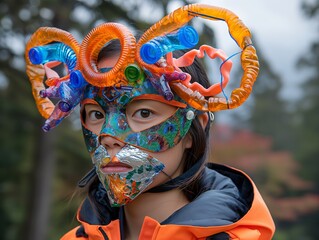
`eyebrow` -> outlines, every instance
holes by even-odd
[[[155,94],[144,94],[139,96],[138,96],[132,99],[134,100],[131,101],[142,100],[151,100],[161,102],[168,105],[174,106],[180,108],[186,108],[187,105],[185,103],[179,102],[175,100],[171,100],[169,101],[167,100],[162,96]]]

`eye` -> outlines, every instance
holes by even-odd
[[[83,118],[86,128],[93,132],[93,133],[98,134],[100,133],[102,126],[105,120],[105,113],[101,107],[97,104],[86,104],[85,106],[84,104],[84,109],[83,113],[85,114],[85,117]]]
[[[88,125],[92,124],[94,125],[98,124],[104,120],[105,118],[105,114],[104,112],[99,105],[92,104],[88,104],[84,106],[85,118],[85,123]]]
[[[137,110],[133,115],[133,117],[142,118],[146,119],[147,118],[152,117],[150,116],[154,113],[150,110],[148,109],[139,109],[141,110]]]
[[[127,121],[132,131],[137,132],[142,131],[151,127],[159,124],[166,120],[170,117],[176,112],[177,108],[161,102],[147,99],[138,99],[140,100],[135,100],[129,103],[126,107],[126,113]]]
[[[104,118],[104,114],[102,112],[95,110],[91,110],[93,111],[88,112],[88,119],[91,121],[97,121]]]

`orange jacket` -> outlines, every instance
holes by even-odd
[[[207,191],[198,197],[192,202],[179,210],[162,223],[157,222],[156,220],[146,216],[140,232],[139,240],[165,240],[169,239],[180,240],[193,240],[197,239],[204,240],[217,234],[223,234],[224,238],[215,238],[219,239],[250,240],[268,240],[272,238],[275,228],[272,218],[264,202],[252,180],[243,172],[225,166],[214,164],[208,164],[213,170],[205,170],[208,174],[205,180],[211,185],[211,189]],[[89,207],[85,209],[85,201],[78,213],[78,219],[81,225],[64,235],[61,240],[121,240],[120,220],[116,219],[110,220],[108,224],[98,224],[94,221],[85,219],[84,215],[93,214]]]

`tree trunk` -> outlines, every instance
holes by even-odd
[[[37,135],[38,145],[37,143],[38,148],[35,150],[34,173],[31,182],[31,189],[29,207],[28,211],[28,215],[25,232],[26,232],[24,239],[29,240],[42,240],[49,239],[47,235],[48,231],[50,212],[50,208],[53,177],[54,173],[54,167],[56,160],[54,145],[55,139],[56,137],[54,131],[45,134],[39,126],[39,131]]]

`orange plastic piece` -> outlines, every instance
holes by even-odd
[[[88,82],[95,86],[102,87],[107,87],[122,83],[127,85],[128,84],[124,75],[124,71],[127,65],[134,63],[135,58],[136,42],[135,38],[131,32],[124,26],[120,24],[114,23],[104,23],[95,28],[86,36],[81,45],[81,49],[79,61],[79,65],[82,72],[87,82]],[[120,42],[122,47],[121,55],[116,64],[109,72],[105,73],[99,73],[97,69],[97,61],[98,55],[101,50],[106,43],[117,38]]]
[[[183,99],[191,106],[202,111],[216,111],[228,109],[232,109],[240,106],[244,102],[246,101],[252,90],[252,87],[257,77],[259,70],[259,65],[255,49],[253,46],[248,46],[243,52],[241,56],[242,65],[244,72],[241,81],[240,87],[233,90],[229,99],[221,97],[210,97],[207,101],[201,94],[188,88],[180,82],[174,82],[170,83],[171,88]]]
[[[177,70],[180,67],[190,66],[194,61],[195,57],[202,58],[205,56],[205,52],[212,59],[219,57],[224,63],[221,69],[221,73],[223,77],[222,83],[216,83],[207,89],[197,82],[190,83],[191,78],[189,73],[186,79],[182,81],[184,85],[194,91],[198,92],[204,96],[214,96],[222,92],[222,91],[226,86],[229,80],[229,74],[231,70],[232,64],[231,60],[226,61],[227,57],[223,51],[219,49],[218,50],[210,46],[206,45],[202,45],[198,50],[194,49],[186,53],[178,59],[172,58],[171,54],[167,55],[167,63],[173,65]]]
[[[35,65],[31,63],[28,56],[29,50],[34,47],[48,44],[52,42],[62,42],[67,45],[77,54],[79,50],[79,44],[71,34],[65,31],[55,28],[45,27],[41,27],[32,35],[26,46],[25,56],[26,62],[26,72],[29,78],[31,84],[33,96],[35,100],[38,109],[41,115],[45,118],[49,118],[55,107],[49,98],[41,98],[39,92],[45,89],[45,86],[43,82],[45,77],[45,70],[43,65]]]
[[[231,94],[230,99],[223,98],[212,96],[207,100],[198,91],[188,88],[180,82],[171,82],[170,86],[182,99],[195,108],[204,111],[216,111],[238,107],[247,99],[251,92],[254,83],[257,77],[259,70],[259,65],[257,55],[255,49],[252,44],[250,31],[234,13],[226,9],[203,4],[191,4],[178,9],[166,16],[146,31],[139,40],[137,46],[136,59],[141,66],[159,75],[171,71],[172,67],[169,65],[166,67],[158,67],[160,66],[146,64],[139,55],[140,49],[143,44],[158,36],[164,35],[181,27],[195,17],[200,17],[211,20],[221,20],[226,22],[228,26],[230,34],[242,50],[241,59],[241,64],[244,71],[243,74],[240,87],[234,90]]]

